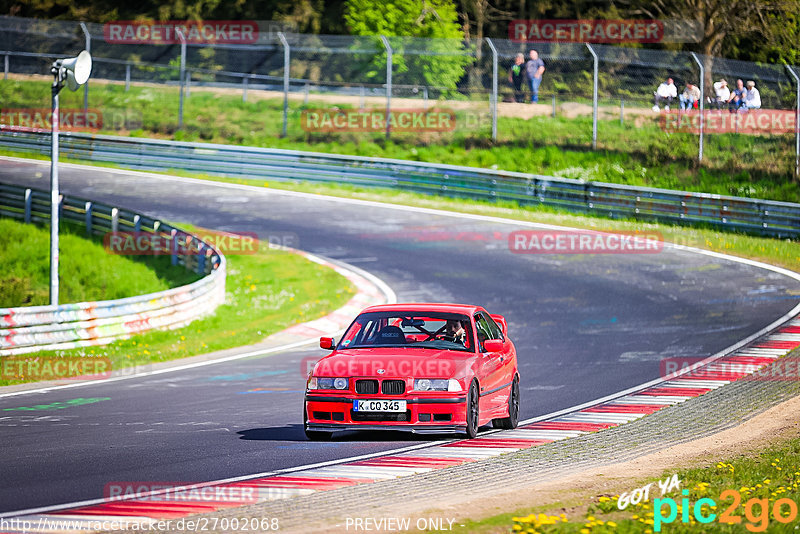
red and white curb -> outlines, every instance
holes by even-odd
[[[614,427],[632,421],[742,379],[757,379],[756,372],[800,346],[800,315],[770,333],[712,362],[691,368],[692,372],[656,382],[613,399],[523,424],[515,430],[491,432],[472,440],[462,440],[414,446],[395,451],[288,470],[246,478],[200,484],[181,492],[171,493],[167,499],[157,493],[139,494],[125,500],[98,500],[64,508],[32,511],[14,517],[19,528],[3,528],[3,532],[21,532],[24,520],[27,532],[55,532],[95,530],[104,521],[104,529],[113,522],[120,524],[150,524],[154,521],[176,519],[195,514],[212,512],[239,506],[244,503],[201,498],[200,488],[207,487],[249,490],[254,502],[262,502],[412,475],[466,463]]]

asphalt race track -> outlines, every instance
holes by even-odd
[[[261,238],[296,235],[295,247],[352,264],[383,278],[396,292],[399,301],[448,301],[481,304],[492,312],[505,314],[520,357],[523,419],[576,405],[657,378],[661,358],[708,356],[759,330],[791,309],[800,299],[800,283],[784,275],[723,259],[668,249],[656,254],[554,256],[510,253],[506,234],[522,226],[258,189],[223,187],[207,182],[186,183],[117,172],[61,167],[62,192],[122,206],[162,218],[219,230],[257,232]],[[195,482],[231,477],[359,455],[419,443],[419,437],[393,434],[349,434],[330,442],[308,443],[302,432],[303,358],[325,354],[319,348],[311,348],[113,383],[0,398],[1,456],[0,513],[102,497],[105,483],[125,481]],[[0,181],[48,189],[48,164],[0,160]]]

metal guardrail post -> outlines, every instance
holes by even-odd
[[[91,54],[91,35],[88,30],[84,22],[80,22],[80,27],[84,34],[85,40],[85,50]],[[88,79],[84,86],[84,113],[88,112],[89,86]]]
[[[134,231],[136,232],[140,232],[141,230],[141,219],[140,215],[134,215],[133,219]]]
[[[552,96],[552,118],[555,118],[556,116],[556,96],[555,92]]]
[[[125,85],[125,92],[128,92],[130,88],[131,72],[131,65],[128,61],[126,64]]]
[[[31,223],[31,216],[32,194],[32,189],[26,189],[24,199],[24,223]]]
[[[180,39],[181,45],[180,70],[179,77],[180,75],[179,105],[178,128],[180,130],[183,126],[184,90],[186,57],[186,40],[180,28],[176,27],[176,33]]]
[[[497,109],[498,87],[498,55],[496,47],[490,38],[486,38],[486,41],[492,52],[492,89],[490,106],[492,118],[492,140],[497,141]]]
[[[85,204],[85,218],[86,234],[91,237],[93,230],[93,203],[88,200]]]
[[[284,61],[283,84],[284,97],[283,108],[283,114],[282,137],[286,137],[288,128],[288,100],[289,92],[290,70],[290,63],[291,59],[290,52],[291,50],[288,42],[283,32],[278,32],[278,36],[284,49]]]
[[[586,46],[593,57],[594,62],[593,77],[593,111],[592,142],[592,146],[596,151],[597,145],[597,131],[598,109],[598,87],[599,65],[599,58],[589,43],[586,43]]]
[[[424,107],[427,112],[429,106],[428,99],[429,101],[428,87],[424,85],[423,89],[423,93]]]
[[[624,126],[624,113],[625,105],[624,98],[620,98],[620,126]]]
[[[111,231],[114,233],[118,232],[119,222],[119,212],[118,208],[112,208],[111,213]]]
[[[247,102],[247,95],[248,81],[248,77],[243,75],[242,80],[243,87],[242,100],[243,102]]]
[[[386,125],[386,138],[389,139],[391,129],[390,125],[391,109],[392,81],[393,51],[389,42],[385,36],[381,35],[380,37],[387,53],[386,66],[386,111],[385,115]]]
[[[362,85],[361,84],[360,88],[359,109],[363,109],[365,108],[365,104],[366,88]]]
[[[7,80],[9,72],[9,54],[4,55],[4,80]]]
[[[700,116],[699,135],[699,144],[698,161],[702,163],[704,148],[704,124],[705,120],[704,113],[704,74],[705,70],[703,64],[695,53],[691,52],[692,57],[700,69],[700,93],[699,112]]]
[[[800,179],[800,78],[790,65],[785,66],[795,80],[796,86],[796,103],[795,126],[796,159],[795,177]]]

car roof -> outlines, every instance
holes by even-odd
[[[371,306],[363,310],[363,312],[398,311],[402,312],[407,311],[419,312],[424,311],[451,313],[459,313],[471,316],[478,311],[485,310],[481,306],[449,303],[396,303],[394,304],[384,304]]]

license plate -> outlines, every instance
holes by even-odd
[[[360,400],[353,400],[353,411],[358,412],[406,412],[406,400]]]

